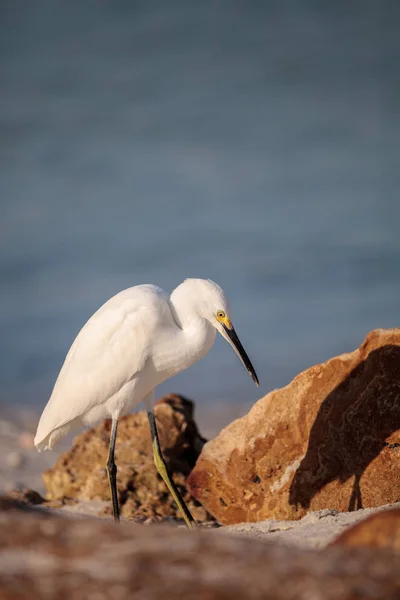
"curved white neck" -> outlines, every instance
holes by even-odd
[[[170,305],[173,316],[175,321],[179,328],[183,330],[190,326],[195,316],[192,308],[187,302],[186,298],[180,293],[180,289],[176,288],[171,294],[169,300]]]
[[[215,340],[216,334],[216,330],[209,321],[195,314],[191,308],[178,294],[172,294],[170,298],[170,303],[172,314],[177,325],[181,331],[178,336],[179,340],[176,340],[175,359],[180,371],[186,368],[202,358],[211,348]]]

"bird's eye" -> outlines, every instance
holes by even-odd
[[[220,319],[224,319],[225,317],[226,316],[224,311],[218,311],[217,314],[217,318]]]

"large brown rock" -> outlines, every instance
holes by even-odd
[[[115,460],[118,468],[117,485],[122,516],[131,518],[140,517],[158,520],[168,517],[182,518],[176,506],[154,466],[152,446],[147,416],[144,411],[121,418],[119,422],[115,456]],[[72,499],[81,500],[110,500],[109,484],[105,466],[108,454],[111,422],[107,420],[77,437],[71,449],[60,456],[54,466],[43,474],[48,500],[60,500],[66,503]],[[176,395],[169,395],[155,404],[155,413],[161,445],[166,463],[172,476],[194,517],[198,521],[208,520],[210,516],[188,493],[185,486],[186,477],[192,469],[205,441],[200,435],[193,419],[193,402]]]
[[[400,508],[395,508],[390,510],[384,510],[372,515],[365,519],[348,528],[335,539],[332,543],[334,545],[357,546],[362,546],[378,548],[389,548],[393,550],[400,551]]]
[[[310,368],[299,375],[285,388],[273,391],[256,403],[247,415],[226,427],[216,438],[205,445],[195,467],[188,480],[189,489],[205,508],[224,524],[267,519],[298,519],[308,511],[329,508],[345,511],[363,507],[374,507],[399,501],[400,495],[400,329],[381,330],[371,332],[359,349]]]
[[[0,596],[2,600],[84,600],[88,599],[139,600],[163,599],[206,600],[395,600],[400,599],[400,580],[399,555],[386,550],[333,547],[318,552],[292,548],[224,535],[214,531],[191,531],[160,525],[146,527],[128,523],[118,526],[101,519],[69,519],[31,513],[10,511],[0,514]]]

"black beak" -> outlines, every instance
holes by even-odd
[[[233,347],[253,380],[258,387],[259,385],[259,381],[254,369],[249,358],[242,345],[233,327],[229,328],[224,324],[222,323],[224,330],[229,338],[231,342]]]

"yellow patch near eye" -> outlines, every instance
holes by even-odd
[[[232,329],[232,324],[231,322],[226,315],[227,314],[223,311],[218,311],[216,315],[216,317],[217,321],[224,325],[226,328],[231,329]]]
[[[225,325],[227,329],[231,330],[233,327],[231,322],[226,316],[224,320],[223,319],[223,324]]]

